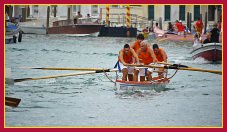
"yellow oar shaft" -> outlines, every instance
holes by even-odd
[[[160,66],[152,65],[142,65],[132,64],[128,64],[124,66],[130,66],[143,67],[156,68],[164,68],[164,66]]]
[[[213,70],[209,70],[196,68],[179,68],[179,70],[185,70],[194,71],[207,72],[218,74],[220,74],[221,76],[222,72],[223,71]]]
[[[108,69],[106,70],[98,70],[94,71],[82,72],[78,73],[64,74],[59,75],[47,76],[40,77],[34,78],[26,78],[18,79],[14,79],[14,82],[19,82],[31,80],[39,80],[43,79],[56,78],[63,77],[72,76],[83,75],[88,74],[92,74],[106,72],[114,72],[118,70],[119,69],[111,69],[113,70]]]
[[[34,69],[49,70],[74,70],[89,71],[104,70],[108,70],[107,69],[99,68],[70,68],[56,67],[21,67],[19,68],[28,69]]]
[[[173,65],[173,64],[165,62],[157,62],[157,64],[162,64],[169,65]]]
[[[195,68],[190,67],[186,68],[179,67],[167,66],[163,66],[149,65],[139,65],[131,64],[126,66],[133,66],[142,67],[157,68],[172,69],[184,70],[193,71],[208,72],[218,74],[222,74],[222,71],[214,70],[210,70]]]

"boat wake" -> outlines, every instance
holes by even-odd
[[[136,91],[130,90],[116,90],[115,94],[118,98],[122,99],[126,99],[141,98],[148,98],[160,95],[161,94],[164,92],[166,91],[164,91],[156,92],[152,90],[134,90]]]
[[[220,63],[221,65],[222,61],[218,61],[214,62],[209,61],[201,57],[196,58],[193,62],[193,63],[198,64],[207,64]]]
[[[200,64],[209,64],[210,62],[201,57],[196,58],[193,62],[193,63]]]

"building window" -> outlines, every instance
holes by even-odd
[[[208,21],[214,21],[215,19],[215,6],[213,5],[208,5]]]
[[[52,13],[49,15],[54,16],[55,8],[56,6],[56,15],[57,13],[57,5],[51,5],[50,9],[50,13]]]
[[[92,15],[98,15],[98,5],[92,5]]]
[[[169,5],[165,5],[165,21],[170,21],[170,20],[171,6]]]
[[[218,22],[222,22],[222,6],[220,4],[218,7],[217,5],[218,13]]]
[[[151,19],[154,20],[154,5],[149,5],[148,8],[148,19],[151,20]]]
[[[197,19],[200,18],[200,5],[194,5],[194,21],[195,21],[199,20]]]
[[[117,8],[120,6],[118,5],[113,5],[110,7]]]
[[[38,14],[38,5],[35,5],[33,6],[34,10],[34,14]]]
[[[77,5],[73,6],[73,13],[75,13],[79,11],[81,11],[81,6]]]
[[[141,7],[141,5],[130,5],[131,7],[135,6],[136,7]]]
[[[185,21],[185,5],[180,5],[179,8],[179,20]]]

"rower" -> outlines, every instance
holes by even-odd
[[[152,49],[149,45],[148,47],[148,43],[147,41],[143,41],[140,43],[140,47],[141,47],[137,52],[138,58],[139,56],[140,62],[141,64],[148,65],[154,62],[156,62],[156,58]],[[136,67],[134,74],[134,81],[138,81],[138,75],[140,72],[140,82],[145,81],[145,73],[147,76],[147,81],[151,81],[152,79],[152,70],[154,69],[150,68],[149,67],[146,71],[146,68],[138,69]]]
[[[144,35],[142,34],[138,34],[137,36],[137,40],[131,44],[130,43],[130,48],[133,48],[136,53],[138,49],[139,51],[140,46],[140,44],[144,39]]]
[[[137,55],[133,49],[131,48],[130,48],[129,44],[125,44],[123,49],[120,50],[119,55],[119,61],[120,69],[121,69],[123,74],[122,81],[127,81],[127,76],[129,81],[133,81],[133,76],[134,68],[136,67],[128,66],[124,66],[128,64],[132,64],[135,62],[133,61],[139,62],[139,59]]]
[[[153,44],[153,49],[157,62],[162,62],[167,63],[167,55],[165,51],[161,48],[159,48],[158,44]],[[159,68],[158,70],[158,74],[159,78],[163,78],[164,76],[163,77],[164,68]]]

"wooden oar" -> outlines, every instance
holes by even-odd
[[[21,99],[9,97],[5,97],[5,105],[13,107],[17,107],[19,104],[21,100]]]
[[[92,71],[103,70],[107,70],[109,69],[97,68],[70,68],[56,67],[20,67],[18,68],[27,69],[34,69],[49,70],[75,70],[88,71]]]
[[[117,69],[108,69],[104,70],[98,70],[94,71],[82,72],[78,73],[66,74],[56,75],[50,76],[46,76],[34,78],[27,78],[15,79],[12,81],[16,82],[19,82],[33,80],[39,80],[43,79],[56,78],[60,77],[73,76],[81,75],[90,74],[100,73],[107,72],[114,72],[119,70]]]
[[[86,71],[90,71],[103,70],[107,70],[109,69],[97,68],[70,68],[56,67],[20,67],[18,68],[27,69],[34,69],[49,70],[73,70]],[[180,64],[174,64],[163,62],[157,62],[157,64],[173,65],[176,65],[180,67],[188,67]],[[142,60],[141,58],[140,60]]]
[[[163,66],[149,65],[141,65],[129,64],[131,65],[126,65],[129,66],[144,67],[154,68],[158,68],[171,69],[185,70],[192,71],[193,71],[208,72],[216,74],[220,74],[221,76],[222,72],[223,71],[213,70],[209,70],[196,68],[188,67],[184,67],[170,66]]]
[[[170,65],[178,67],[191,68],[191,67],[184,65],[178,64],[174,64],[163,62],[157,62],[157,64],[161,64]]]
[[[169,65],[173,65],[173,64],[165,62],[157,62],[157,64],[162,64]]]

